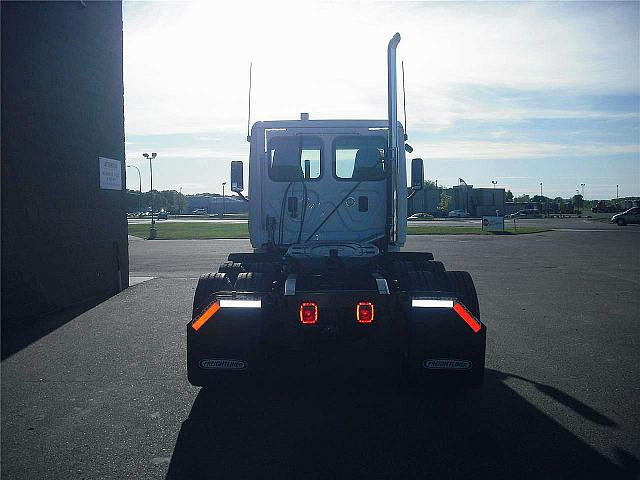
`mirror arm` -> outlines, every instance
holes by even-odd
[[[243,200],[248,203],[250,201],[240,192],[233,192],[235,193]]]

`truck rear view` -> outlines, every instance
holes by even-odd
[[[479,304],[473,281],[467,272],[448,272],[430,253],[401,251],[406,239],[407,196],[405,151],[410,151],[402,126],[397,120],[395,51],[401,37],[397,33],[390,41],[388,51],[389,87],[388,92],[389,118],[385,120],[310,120],[308,114],[302,114],[300,120],[256,122],[251,129],[249,170],[250,210],[249,229],[253,253],[232,253],[216,272],[201,277],[196,289],[191,320],[187,326],[187,360],[189,382],[201,386],[221,385],[238,377],[266,374],[284,364],[308,370],[329,357],[349,355],[378,368],[395,368],[407,379],[446,377],[477,387],[483,382],[486,328],[480,320]],[[421,159],[412,159],[411,189],[422,189],[423,171]],[[243,192],[243,163],[233,161],[231,184],[234,191]]]

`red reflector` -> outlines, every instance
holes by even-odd
[[[300,319],[301,323],[306,324],[312,324],[317,322],[318,314],[318,305],[314,302],[303,302],[300,306]]]
[[[464,306],[456,302],[453,307],[456,312],[469,326],[476,334],[481,328],[481,325],[468,311]]]
[[[358,323],[372,323],[374,318],[374,307],[373,303],[369,302],[359,302],[357,305],[357,311],[356,313]]]
[[[197,331],[220,309],[219,301],[216,301],[210,305],[198,318],[194,320],[192,324],[192,328]]]

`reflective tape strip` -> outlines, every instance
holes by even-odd
[[[192,328],[197,331],[220,309],[220,304],[217,302],[212,303],[198,318],[194,320],[192,324]]]
[[[261,300],[242,300],[224,299],[220,301],[220,307],[225,308],[261,308]]]
[[[425,308],[453,308],[454,304],[453,300],[426,299],[412,299],[412,307]]]
[[[481,330],[481,326],[479,322],[470,314],[464,306],[457,302],[454,307],[455,312],[465,321],[472,330],[476,333]]]

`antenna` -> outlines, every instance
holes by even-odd
[[[406,103],[405,82],[404,62],[402,60],[401,64],[402,70],[402,79],[403,99],[404,121],[404,138],[405,142],[408,139],[407,130]]]
[[[248,111],[247,132],[247,142],[250,142],[251,137],[250,135],[250,131],[251,109],[251,100],[252,78],[252,62],[250,62],[249,77],[249,82],[248,103]]]

